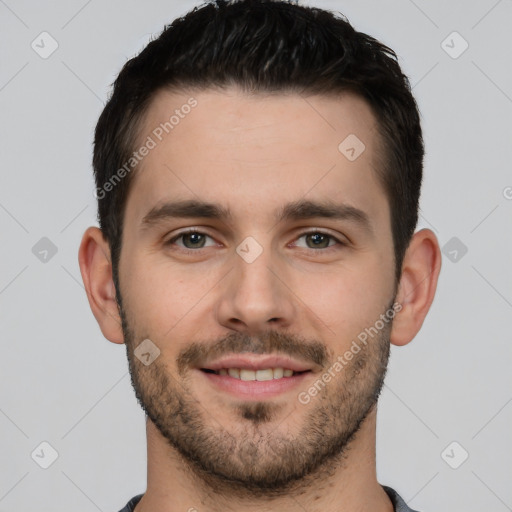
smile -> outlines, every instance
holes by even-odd
[[[202,371],[218,375],[227,376],[244,381],[266,381],[291,377],[296,374],[305,373],[303,372],[296,372],[291,369],[285,368],[271,368],[255,370],[243,368],[222,368],[218,370],[203,369]]]
[[[196,371],[199,375],[204,376],[207,385],[217,392],[225,393],[235,398],[240,399],[245,401],[262,400],[273,398],[291,391],[297,392],[306,387],[303,383],[304,379],[313,374],[312,370],[296,371],[279,367],[254,370],[243,368],[221,368],[217,370],[207,369],[202,368]]]

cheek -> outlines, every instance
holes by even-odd
[[[336,271],[308,276],[297,281],[297,295],[304,304],[304,313],[312,318],[316,315],[321,321],[322,328],[330,339],[332,335],[338,342],[347,343],[363,329],[376,321],[383,312],[391,299],[389,281],[383,279],[384,275],[381,265],[377,260],[371,264],[364,264],[358,270],[354,267],[340,268]]]
[[[146,258],[146,264],[137,263],[136,257],[124,261],[124,276],[123,299],[134,317],[132,321],[138,327],[137,334],[142,335],[150,335],[161,341],[171,339],[178,333],[182,334],[185,327],[190,327],[190,322],[194,323],[199,312],[204,316],[202,297],[206,295],[215,285],[218,279],[214,279],[214,273],[202,272],[186,273],[182,268],[166,262],[160,262]]]
[[[137,325],[142,329],[151,326],[151,332],[167,317],[166,323],[171,323],[174,315],[179,313],[169,302],[175,294],[174,285],[169,279],[170,276],[163,275],[154,265],[141,263],[136,254],[129,252],[130,256],[125,258],[122,269],[121,281],[123,285],[123,299],[129,307],[130,311],[135,317]]]

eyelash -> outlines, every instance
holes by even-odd
[[[301,249],[317,253],[322,252],[329,252],[339,246],[343,247],[349,244],[340,240],[333,235],[324,231],[318,230],[309,230],[301,233],[296,239],[297,240],[309,234],[318,234],[326,236],[335,241],[337,243],[325,248],[315,249],[307,247]],[[206,236],[213,239],[210,235],[194,228],[192,228],[181,232],[170,239],[163,245],[169,246],[173,245],[177,240],[188,234],[198,234]],[[179,250],[187,254],[198,253],[200,249],[204,249],[205,248],[191,249],[184,247],[179,247]]]

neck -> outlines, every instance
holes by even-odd
[[[313,512],[393,512],[393,507],[389,498],[378,482],[376,476],[375,448],[376,426],[376,409],[374,408],[366,418],[361,427],[345,451],[342,460],[335,461],[329,468],[322,468],[322,474],[309,475],[299,482],[294,489],[278,495],[257,498],[231,493],[220,486],[213,487],[191,470],[189,465],[174,448],[170,447],[168,443],[151,421],[147,419],[148,476],[147,491],[136,508],[136,512],[148,512],[156,510],[160,512],[174,512],[180,510],[194,512],[211,512],[221,510],[228,512],[269,512],[273,511],[288,512],[295,511],[299,508]]]

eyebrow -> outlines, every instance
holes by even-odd
[[[373,234],[372,224],[367,213],[353,206],[346,204],[341,204],[330,201],[297,200],[283,206],[275,212],[276,223],[293,220],[293,221],[317,218],[325,218],[351,221],[359,225],[370,234]],[[233,216],[230,210],[220,204],[197,200],[177,200],[163,203],[152,208],[143,218],[141,222],[141,229],[146,228],[165,220],[173,218],[207,218],[226,222],[232,220]]]

